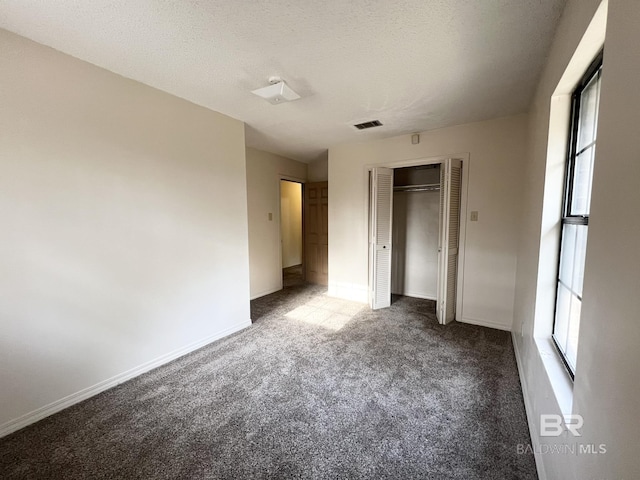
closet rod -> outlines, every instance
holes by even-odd
[[[396,186],[394,187],[394,191],[405,191],[409,192],[422,191],[435,191],[440,190],[440,184],[417,184],[419,185]]]

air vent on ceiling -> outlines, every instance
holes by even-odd
[[[372,120],[374,121],[370,121],[354,125],[354,127],[360,130],[371,128],[375,127],[382,126],[382,123],[378,120]]]

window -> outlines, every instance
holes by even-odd
[[[573,379],[575,374],[582,301],[582,292],[590,210],[591,192],[595,154],[602,65],[602,53],[600,53],[583,76],[572,96],[572,113],[566,174],[559,261],[553,339]]]

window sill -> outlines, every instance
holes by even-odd
[[[553,339],[549,338],[536,338],[535,341],[541,358],[554,393],[556,400],[561,411],[566,420],[567,416],[572,414],[573,400],[573,383],[553,343]]]

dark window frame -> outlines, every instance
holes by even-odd
[[[560,272],[562,257],[562,248],[564,232],[564,225],[580,225],[589,227],[589,214],[572,214],[571,209],[573,201],[573,185],[575,174],[576,159],[578,155],[598,142],[595,141],[582,148],[581,152],[577,151],[580,120],[580,106],[582,93],[594,78],[601,73],[603,61],[603,50],[601,50],[589,66],[574,89],[571,99],[571,112],[569,130],[569,140],[564,178],[564,187],[561,226],[561,230],[556,278],[556,285],[555,302],[552,332],[552,341],[571,379],[575,380],[575,370],[571,365],[565,353],[559,344],[555,334],[557,315],[558,293],[558,284],[562,284],[582,302],[582,298],[560,279]]]

